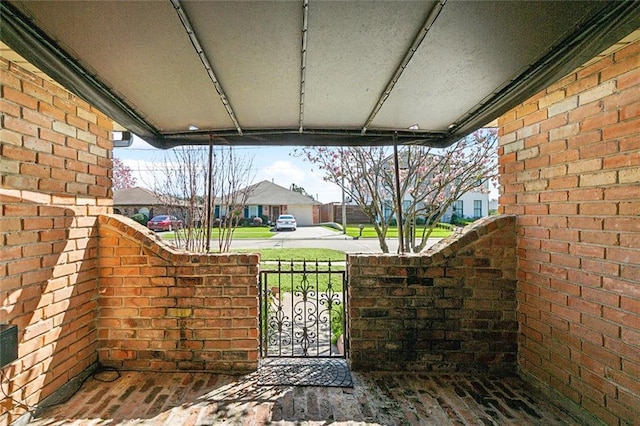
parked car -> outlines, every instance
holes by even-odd
[[[279,231],[285,229],[290,229],[294,231],[295,231],[297,227],[297,223],[295,217],[292,215],[279,215],[278,219],[276,221],[276,230]]]
[[[147,224],[148,228],[154,231],[171,231],[175,229],[183,229],[183,222],[179,219],[174,216],[166,215],[160,215],[152,218]]]

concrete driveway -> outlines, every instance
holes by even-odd
[[[269,239],[257,240],[234,239],[232,243],[232,249],[246,249],[253,248],[257,249],[268,248],[323,248],[340,250],[350,254],[359,253],[382,253],[377,238],[357,239],[347,236],[336,230],[332,230],[321,226],[310,226],[308,227],[300,227],[295,231],[282,231],[275,233],[275,235]],[[387,239],[390,253],[397,253],[398,243],[398,239]],[[439,237],[428,241],[427,248],[439,241]]]

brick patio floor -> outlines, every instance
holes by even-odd
[[[115,381],[106,383],[90,377],[75,395],[65,403],[48,409],[30,424],[39,426],[66,425],[205,425],[221,424],[238,425],[290,424],[315,425],[339,424],[412,425],[556,425],[579,424],[576,420],[538,396],[517,377],[496,377],[456,374],[353,373],[354,388],[289,387],[271,387],[257,385],[257,373],[241,376],[200,373],[160,373],[127,371]]]

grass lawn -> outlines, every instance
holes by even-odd
[[[305,261],[309,262],[322,261],[345,261],[346,256],[344,252],[339,250],[316,248],[269,248],[267,249],[238,249],[232,251],[244,253],[248,252],[255,253],[261,253],[261,261],[275,261],[282,260],[284,263],[292,261],[297,262]]]
[[[454,231],[451,229],[444,229],[436,227],[432,232],[430,236],[432,238],[444,238],[449,236]],[[377,238],[377,235],[372,224],[366,224],[362,232],[361,238]],[[359,225],[355,224],[347,224],[347,235],[354,237],[358,237],[360,233]],[[398,238],[398,232],[397,227],[390,227],[387,232],[386,238]],[[420,237],[422,234],[422,227],[417,227],[415,233],[416,237]],[[442,224],[448,228],[452,226],[448,224]]]
[[[233,236],[234,239],[268,239],[275,235],[275,232],[271,232],[272,227],[260,226],[254,227],[236,227]],[[159,234],[161,238],[171,240],[176,238],[175,232],[163,232]],[[214,240],[218,238],[219,232],[219,228],[212,228],[211,233],[211,239]],[[177,231],[181,233],[185,231]]]
[[[320,292],[326,292],[331,287],[332,292],[341,292],[343,289],[343,273],[338,270],[332,270],[331,274],[327,272],[317,274],[313,272],[309,272],[305,275],[301,273],[271,274],[267,275],[266,282],[262,285],[266,285],[268,289],[272,289],[276,288],[281,293],[296,291],[300,291],[304,288],[312,288]]]
[[[330,260],[334,262],[344,262],[346,257],[344,252],[338,250],[316,248],[272,249],[248,249],[234,250],[234,252],[244,252],[261,253],[261,271],[274,271],[278,269],[275,261],[282,260],[281,270],[286,272],[291,271],[300,271],[302,267],[301,261],[307,261],[306,269],[307,273],[306,277],[301,273],[286,273],[279,275],[268,275],[268,287],[278,287],[280,292],[290,292],[294,289],[300,289],[305,278],[315,288],[322,292],[327,290],[330,284],[333,291],[342,291],[343,286],[342,281],[343,276],[340,271],[346,270],[344,265],[332,265],[331,270],[338,273],[329,273],[327,264],[321,264],[316,268],[315,261],[326,262]],[[316,274],[315,270],[323,272]],[[291,266],[291,261],[296,262]]]

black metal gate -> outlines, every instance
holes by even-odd
[[[299,263],[291,262],[283,263],[279,261],[276,269],[260,271],[260,348],[262,357],[299,358],[314,357],[318,358],[335,357],[344,357],[347,338],[345,315],[346,309],[345,270],[333,270],[331,262]]]

